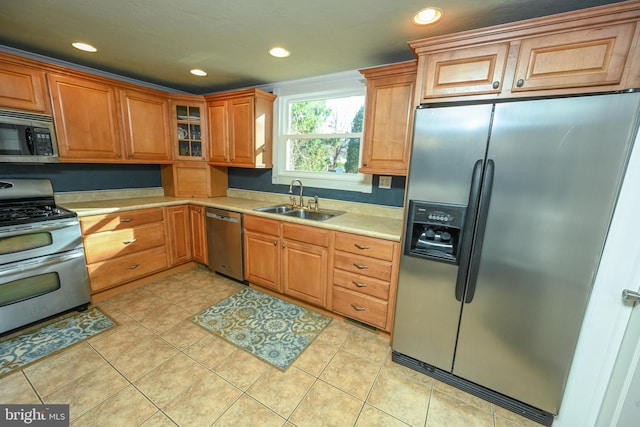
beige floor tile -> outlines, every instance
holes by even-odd
[[[345,351],[340,350],[331,361],[321,374],[320,378],[330,384],[364,401],[368,395],[380,369],[380,365]]]
[[[250,427],[254,426],[265,427],[280,427],[285,423],[285,419],[279,416],[269,409],[247,395],[243,395],[212,425],[215,427],[238,427],[245,426]]]
[[[136,426],[148,419],[157,412],[157,408],[139,392],[133,386],[129,386],[124,389],[70,423],[72,426],[83,427],[111,427]]]
[[[162,407],[179,394],[208,371],[206,368],[184,354],[180,353],[149,372],[135,382],[136,387],[148,398],[158,406]]]
[[[432,394],[428,410],[427,421],[426,427],[494,427],[493,416],[491,413],[483,411],[476,407],[439,391],[435,389]]]
[[[8,375],[0,379],[0,402],[4,404],[37,404],[41,402],[35,391],[30,384],[22,371],[19,371]]]
[[[143,341],[152,337],[154,335],[145,328],[140,326],[137,322],[125,325],[117,326],[113,332],[106,335],[101,335],[95,340],[91,342],[91,346],[95,349],[108,360],[112,360],[126,353],[133,347]]]
[[[72,421],[98,405],[129,385],[129,382],[112,367],[106,363],[104,363],[96,369],[69,383],[43,398],[43,403],[60,404],[70,404],[70,418]]]
[[[162,408],[165,413],[181,427],[194,427],[209,426],[223,414],[238,398],[243,393],[214,373],[209,372],[202,377],[174,399]]]
[[[237,349],[213,368],[213,371],[241,390],[245,391],[261,377],[270,366],[265,362],[249,353],[241,349]]]
[[[86,374],[92,371],[104,363],[104,361],[89,344],[83,342],[66,349],[39,362],[24,369],[25,374],[40,396],[44,396]]]
[[[114,305],[106,301],[102,301],[95,305],[95,306],[114,321],[120,326],[126,325],[135,322],[135,320],[124,312]],[[110,330],[106,331],[110,333]],[[93,338],[89,339],[92,340]]]
[[[337,352],[339,347],[333,344],[320,340],[316,339],[303,351],[293,363],[293,365],[316,377],[320,375],[322,371],[328,364]]]
[[[333,345],[337,346],[341,346],[354,329],[354,327],[344,322],[337,319],[333,319],[318,336],[315,340],[321,340]]]
[[[510,427],[514,426],[525,427],[540,427],[541,424],[537,423],[532,420],[525,418],[520,415],[499,406],[494,405],[494,410],[496,422],[496,427],[498,427],[499,422],[503,427],[505,425]],[[506,420],[512,424],[506,424],[502,421]]]
[[[367,403],[412,426],[424,426],[431,392],[431,387],[415,381],[391,369],[383,367],[368,398]]]
[[[140,423],[140,427],[176,427],[177,425],[169,418],[165,414],[160,411],[158,411],[151,417],[141,424]]]
[[[336,426],[352,426],[354,425],[363,405],[363,402],[348,394],[322,381],[317,381],[301,403],[288,420],[299,427]]]
[[[386,413],[372,406],[365,404],[363,409],[359,416],[355,425],[357,427],[407,427],[408,425]]]
[[[431,377],[427,375],[404,366],[392,361],[391,353],[387,359],[384,364],[385,368],[391,369],[405,376],[423,384],[430,387],[432,386],[435,380]]]
[[[390,346],[388,340],[374,333],[356,328],[354,328],[343,344],[342,349],[356,355],[372,361],[379,364],[383,364],[390,352]]]
[[[489,402],[477,397],[451,386],[440,381],[434,380],[434,385],[433,389],[449,395],[469,404],[473,405],[486,412],[492,413],[493,409],[493,405]]]
[[[198,328],[205,332],[205,336],[185,350],[185,353],[201,363],[211,369],[239,348],[234,345],[206,331],[202,328],[198,326]]]
[[[153,332],[157,334],[161,334],[174,327],[185,320],[190,316],[190,313],[182,308],[174,304],[171,304],[153,313],[148,317],[142,320],[140,323]]]
[[[288,418],[304,397],[311,386],[315,383],[316,378],[291,365],[287,370],[283,372],[274,367],[270,367],[247,392],[251,396],[283,417]]]
[[[177,354],[178,350],[157,336],[152,336],[146,339],[129,349],[124,353],[112,360],[112,364],[128,379],[132,381],[136,380]]]
[[[197,314],[217,303],[224,298],[217,298],[217,297],[199,289],[186,296],[184,296],[175,302],[179,306],[192,315]]]
[[[210,333],[200,326],[195,324],[189,320],[184,320],[172,328],[161,334],[162,338],[179,349],[183,351],[205,337],[211,335]]]

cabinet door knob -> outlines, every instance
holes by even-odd
[[[522,87],[524,85],[524,81],[523,79],[519,79],[518,81],[517,79],[516,86],[518,87]]]
[[[283,241],[282,246],[283,249],[284,247],[285,249],[286,245]]]
[[[363,311],[367,308],[358,306],[357,305],[352,303],[351,306],[353,308],[357,311]]]
[[[277,240],[273,242],[274,246],[277,246],[278,242]]]
[[[500,82],[498,81],[494,81],[492,85],[493,89],[498,89],[500,85]]]
[[[368,162],[363,162],[363,166],[365,166],[365,168],[368,164]]]

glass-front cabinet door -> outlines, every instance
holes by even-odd
[[[202,103],[192,103],[180,101],[172,101],[175,127],[175,132],[174,141],[176,158],[183,160],[197,160],[201,161],[206,159],[206,140],[204,139],[206,134],[204,114],[206,111],[206,104]]]

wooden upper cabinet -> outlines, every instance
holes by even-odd
[[[44,71],[33,68],[10,63],[2,62],[2,56],[0,56],[0,107],[25,110],[42,113],[49,113],[50,111]]]
[[[621,25],[595,28],[526,39],[521,41],[512,92],[586,86],[616,85],[620,84],[636,26],[635,22]]]
[[[63,75],[48,74],[60,159],[64,161],[113,161],[123,159],[120,125],[115,90],[113,86],[96,81]]]
[[[502,90],[509,49],[509,43],[499,43],[490,45],[459,49],[431,54],[426,59],[426,68],[424,72],[424,83],[422,99],[462,95],[493,94],[499,94]]]
[[[209,134],[209,162],[214,165],[253,168],[272,168],[273,103],[275,95],[256,89],[245,90],[206,96]]]
[[[149,160],[159,163],[164,162],[170,162],[172,158],[168,98],[145,92],[126,89],[120,89],[120,98],[124,131],[125,151],[128,159]]]
[[[392,65],[360,70],[367,80],[366,106],[363,141],[361,173],[389,175],[407,175],[412,132],[413,112],[413,96],[415,88],[416,70],[416,60]]]

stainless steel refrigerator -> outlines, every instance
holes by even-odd
[[[640,93],[624,93],[469,105],[424,105],[416,110],[413,146],[407,186],[407,206],[393,339],[393,360],[484,398],[548,426],[557,414],[593,283],[640,116]]]

